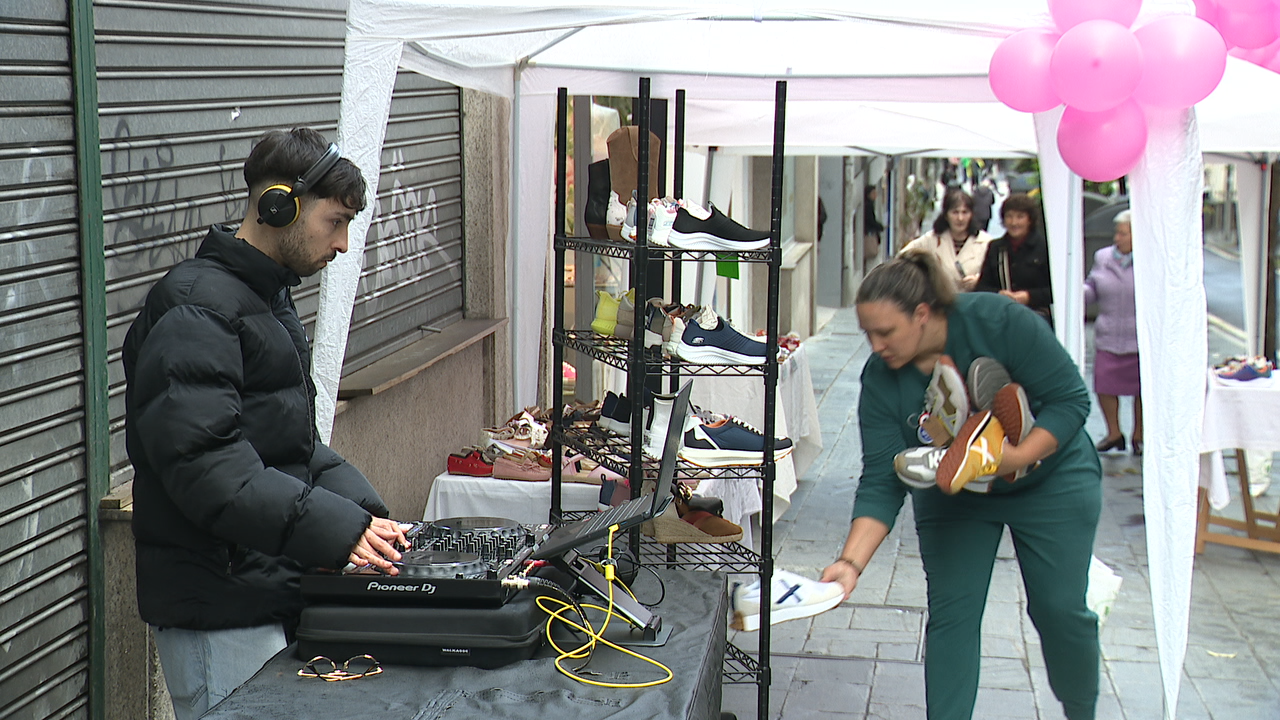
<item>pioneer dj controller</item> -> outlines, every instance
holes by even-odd
[[[408,605],[501,606],[516,592],[517,584],[509,581],[526,567],[529,556],[554,528],[549,525],[525,526],[508,519],[483,517],[463,517],[413,523],[404,533],[411,546],[403,550],[401,559],[394,563],[399,572],[396,576],[387,575],[370,567],[352,568],[340,573],[311,573],[301,577],[301,592],[308,603],[334,603],[360,605]]]

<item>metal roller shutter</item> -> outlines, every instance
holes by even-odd
[[[79,289],[79,238],[69,25],[66,3],[5,3],[0,12],[0,719],[87,717],[89,620],[82,342]]]
[[[269,129],[305,125],[335,137],[341,88],[346,0],[221,3],[144,0],[96,0],[95,11],[102,147],[112,431],[112,465],[121,481],[129,472],[123,441],[123,375],[119,352],[124,336],[151,285],[173,265],[193,254],[210,223],[239,221],[244,212],[243,162],[258,135]],[[402,72],[394,94],[375,219],[368,238],[344,370],[351,372],[419,338],[423,327],[438,327],[462,318],[461,148],[458,88]],[[294,290],[295,300],[305,323],[313,325],[318,306],[319,275]]]

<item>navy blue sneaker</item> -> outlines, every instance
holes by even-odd
[[[763,365],[766,361],[766,343],[741,334],[721,318],[717,317],[715,328],[705,328],[692,318],[686,322],[685,329],[675,350],[677,356],[687,362],[704,365],[727,364]]]
[[[763,463],[764,435],[735,417],[728,417],[713,424],[696,424],[685,432],[680,458],[699,467],[721,467],[743,465],[759,465]],[[784,458],[793,450],[793,442],[787,438],[775,438],[775,461]]]
[[[745,251],[765,249],[770,243],[770,234],[749,229],[732,220],[712,206],[709,219],[702,220],[691,214],[683,207],[678,208],[667,240],[671,247],[689,250]]]

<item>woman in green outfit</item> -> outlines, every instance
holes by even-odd
[[[1098,692],[1099,656],[1097,617],[1084,604],[1088,572],[1101,501],[1101,469],[1096,450],[1082,428],[1090,408],[1090,397],[1078,370],[1045,322],[1030,310],[998,294],[958,294],[930,254],[911,254],[878,266],[866,277],[857,294],[857,314],[874,352],[864,368],[859,412],[863,451],[863,470],[855,501],[851,528],[838,560],[823,571],[823,581],[838,581],[851,593],[863,569],[892,527],[907,493],[911,492],[921,553],[929,587],[925,666],[927,713],[929,720],[968,720],[972,715],[978,687],[982,617],[997,549],[1005,526],[1010,529],[1027,593],[1029,615],[1039,633],[1050,684],[1070,720],[1093,720]],[[1025,391],[1036,424],[1018,444],[997,441],[999,468],[986,467],[982,474],[1013,477],[1024,470],[1015,482],[993,479],[986,492],[943,493],[937,486],[913,489],[900,482],[894,467],[895,454],[922,443],[920,420],[926,388],[938,359],[948,355],[963,377],[976,357],[993,357]]]

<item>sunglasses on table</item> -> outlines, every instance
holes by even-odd
[[[308,661],[296,674],[300,677],[311,677],[320,678],[330,682],[352,680],[379,674],[383,671],[380,663],[368,653],[350,658],[339,666],[335,661],[325,656],[317,656]]]

